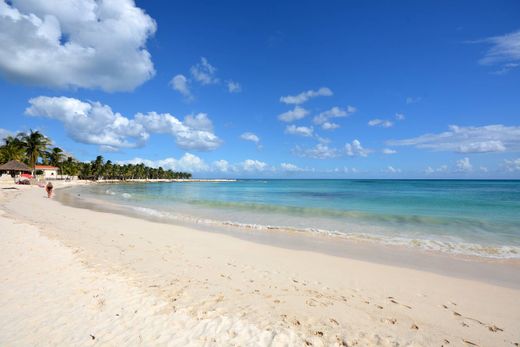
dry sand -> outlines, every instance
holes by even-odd
[[[152,222],[126,216],[69,207],[45,198],[43,188],[19,186],[17,191],[0,189],[0,346],[92,345],[109,346],[133,345],[212,346],[230,345],[239,346],[261,345],[366,346],[374,345],[391,346],[517,346],[520,341],[520,290],[479,281],[459,278],[413,269],[260,244],[222,234]]]

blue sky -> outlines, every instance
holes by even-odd
[[[371,1],[198,1],[152,2],[73,0],[67,9],[42,0],[0,0],[0,135],[38,128],[79,160],[90,160],[99,154],[114,161],[135,162],[193,172],[195,177],[268,177],[520,178],[520,3],[516,1],[395,1],[391,2]]]

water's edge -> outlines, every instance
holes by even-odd
[[[289,230],[277,229],[262,230],[253,228],[247,229],[226,225],[199,224],[181,220],[173,221],[156,215],[139,213],[137,209],[130,209],[123,205],[114,204],[110,202],[82,197],[78,197],[73,191],[73,187],[59,188],[59,194],[56,194],[56,200],[64,205],[75,208],[81,208],[106,213],[113,213],[166,224],[183,226],[203,232],[217,232],[249,241],[287,249],[309,251],[352,259],[431,272],[448,276],[473,280],[516,289],[520,288],[520,261],[516,259],[497,259],[446,253],[422,249],[414,249],[401,245],[384,244],[362,240],[341,238],[319,233],[300,233]]]

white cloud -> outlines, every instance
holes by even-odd
[[[318,125],[322,125],[323,130],[332,130],[340,126],[336,124],[328,121],[332,118],[339,118],[346,117],[355,112],[356,112],[356,108],[352,106],[348,106],[344,109],[336,106],[328,110],[321,113],[314,117],[313,122]]]
[[[317,159],[329,159],[334,158],[338,156],[338,150],[335,148],[329,148],[326,144],[318,143],[315,147],[309,148],[304,148],[297,146],[293,149],[293,153],[301,157],[307,157]]]
[[[400,173],[401,171],[402,170],[398,168],[394,168],[393,166],[388,166],[385,171],[388,173]]]
[[[466,158],[461,159],[456,162],[456,167],[458,172],[467,172],[472,171],[473,167],[468,157],[464,157]]]
[[[302,92],[300,94],[292,96],[284,96],[280,98],[280,102],[287,104],[299,105],[304,103],[310,99],[320,96],[329,96],[333,95],[332,91],[327,87],[323,87],[317,90],[310,90]]]
[[[183,75],[181,74],[177,74],[179,75],[174,76],[170,82],[171,87],[175,90],[177,91],[186,98],[188,99],[192,99],[193,97],[189,87],[189,82],[187,78]]]
[[[427,174],[440,173],[444,173],[448,172],[448,166],[446,165],[441,165],[441,166],[437,168],[433,168],[430,166],[429,166],[425,169],[425,173]]]
[[[304,118],[305,116],[309,114],[309,111],[299,106],[295,106],[295,108],[294,109],[281,114],[278,117],[279,120],[285,122],[290,122]]]
[[[218,171],[223,172],[227,172],[231,170],[231,167],[228,161],[224,160],[220,160],[213,162],[213,167]]]
[[[516,158],[518,159],[504,160],[504,164],[507,171],[512,172],[516,171],[520,171],[520,158]]]
[[[288,134],[297,135],[306,137],[310,137],[313,136],[313,131],[314,131],[313,127],[297,126],[293,124],[294,125],[290,125],[286,126],[285,133]]]
[[[260,142],[260,138],[255,134],[251,132],[244,132],[240,137],[242,140],[254,142],[257,146]]]
[[[219,79],[215,75],[217,69],[209,63],[205,57],[201,57],[201,62],[195,65],[190,68],[190,72],[193,78],[198,82],[203,85],[215,84],[219,82]]]
[[[14,133],[8,130],[0,128],[0,144],[3,143],[4,143],[4,139],[8,136],[13,136],[14,134]]]
[[[247,159],[239,165],[239,169],[240,168],[244,171],[248,172],[259,171],[259,172],[268,170],[269,168],[268,164],[259,160]]]
[[[480,171],[485,173],[489,172],[489,169],[487,167],[481,166],[479,168]]]
[[[41,116],[61,121],[70,137],[78,142],[103,146],[103,149],[112,151],[121,148],[131,148],[144,145],[151,133],[163,133],[172,135],[176,140],[178,146],[185,149],[208,150],[216,149],[222,142],[212,131],[212,124],[206,114],[190,115],[182,122],[170,114],[159,114],[152,112],[146,114],[138,113],[134,119],[130,119],[112,110],[108,105],[104,105],[98,102],[84,102],[77,99],[64,97],[49,97],[42,96],[28,100],[31,106],[26,109],[25,114],[32,116]]]
[[[155,33],[156,27],[155,21],[131,0],[108,1],[72,0],[65,5],[58,1],[44,0],[33,0],[29,1],[0,1],[0,69],[0,73],[9,79],[18,82],[55,88],[98,88],[108,91],[131,91],[154,76],[155,72],[150,54],[145,48],[146,40]]]
[[[176,140],[177,145],[183,149],[187,149],[205,151],[214,150],[220,146],[222,142],[212,131],[207,129],[212,129],[212,124],[206,114],[199,114],[195,116],[188,115],[183,122],[168,113],[163,114],[159,114],[155,112],[150,112],[146,114],[138,113],[134,119],[144,126],[146,130],[152,133],[162,133],[172,135]]]
[[[290,172],[301,172],[306,170],[291,163],[281,163],[280,166],[283,171]]]
[[[324,130],[332,130],[336,129],[340,127],[338,124],[330,122],[326,122],[322,124],[321,127]]]
[[[47,97],[41,96],[28,100],[31,105],[24,113],[31,116],[41,116],[61,121],[64,125],[65,129],[70,137],[76,141],[83,143],[110,146],[112,148],[129,148],[141,146],[148,139],[149,135],[141,123],[129,119],[116,112],[114,113],[110,107],[97,102],[83,102],[77,99],[64,97]]]
[[[393,146],[414,146],[418,148],[435,150],[436,151],[450,151],[462,153],[480,153],[491,152],[520,151],[520,127],[516,126],[506,126],[498,124],[478,127],[462,127],[454,125],[450,126],[448,131],[437,134],[427,134],[408,139],[387,141],[387,144]]]
[[[368,123],[369,126],[377,126],[386,128],[391,127],[393,126],[393,122],[392,122],[388,120],[376,119],[372,119],[374,120],[370,120]]]
[[[345,151],[346,155],[351,156],[356,156],[367,157],[371,150],[363,148],[359,140],[356,139],[351,142],[353,143],[347,143],[345,146]]]
[[[419,103],[421,100],[422,102],[422,97],[407,97],[406,100],[406,104],[410,104]]]
[[[385,147],[382,151],[382,153],[387,155],[396,154],[397,152],[397,151],[392,149],[386,148]]]
[[[119,161],[116,163],[123,164],[134,164],[134,165],[142,163],[147,166],[156,168],[161,167],[164,169],[170,169],[174,171],[201,172],[209,171],[209,166],[199,157],[193,154],[189,153],[185,153],[180,159],[172,158],[172,157],[159,160],[151,160],[139,158],[135,158],[130,160],[124,161]]]
[[[189,127],[196,130],[200,130],[204,131],[213,132],[213,126],[212,121],[211,121],[206,113],[197,113],[199,114],[191,115],[187,115],[184,120],[184,124]]]
[[[514,68],[520,66],[520,29],[519,31],[513,32],[500,36],[491,37],[477,42],[482,42],[490,44],[491,46],[485,54],[484,57],[479,60],[479,63],[483,65],[498,65],[502,68],[496,72],[500,74],[505,73]]]
[[[231,81],[227,81],[227,86],[229,94],[230,93],[238,93],[242,91],[241,85],[237,82],[233,81],[229,80]]]
[[[395,119],[400,121],[405,120],[405,115],[402,113],[396,113],[395,115]]]

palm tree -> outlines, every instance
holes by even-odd
[[[63,151],[62,149],[58,147],[54,147],[51,151],[46,153],[46,155],[49,160],[49,164],[53,166],[60,166],[60,164],[63,160],[65,156]]]
[[[4,145],[0,146],[0,164],[8,161],[13,160],[23,161],[25,158],[25,153],[22,141],[18,137],[8,136],[4,140]]]
[[[29,166],[33,169],[33,173],[34,175],[34,170],[37,160],[41,157],[45,157],[46,150],[49,144],[50,144],[50,140],[38,131],[34,131],[31,129],[29,134],[25,133],[21,133],[18,135],[23,143],[27,157]]]

